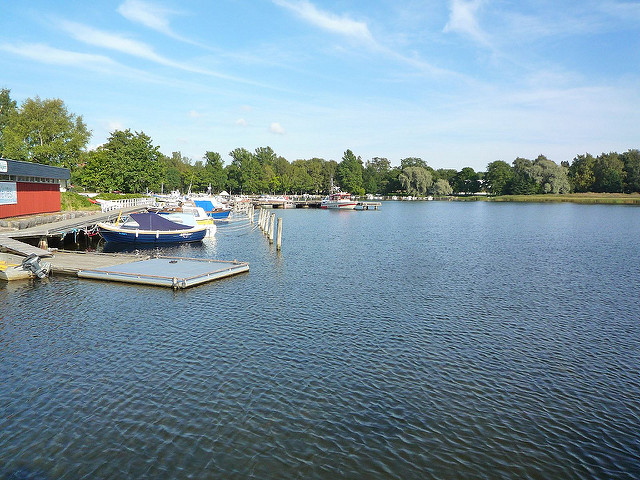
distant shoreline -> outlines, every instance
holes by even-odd
[[[609,204],[632,205],[640,205],[640,194],[636,193],[631,194],[611,193],[575,193],[571,194],[547,194],[525,195],[508,195],[486,198],[490,201],[501,202],[567,202],[585,204]]]

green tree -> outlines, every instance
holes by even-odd
[[[410,166],[404,168],[399,176],[400,181],[404,190],[410,195],[414,195],[421,196],[425,195],[432,185],[433,182],[431,173],[424,167],[416,166]]]
[[[263,167],[266,165],[273,165],[277,158],[277,156],[271,147],[260,147],[255,149],[255,158]]]
[[[224,169],[224,163],[220,154],[216,152],[208,151],[204,154],[205,166],[205,183],[207,191],[211,186],[211,193],[218,192],[218,193],[224,189],[226,182],[226,173]]]
[[[473,168],[469,167],[464,167],[456,176],[453,181],[453,185],[452,185],[454,192],[459,193],[477,193],[480,189],[480,184],[478,175]]]
[[[569,180],[571,187],[574,192],[592,192],[595,180],[594,169],[595,159],[592,155],[588,153],[584,155],[579,155],[574,158],[569,168]]]
[[[286,194],[290,192],[292,188],[293,183],[292,176],[292,167],[290,163],[282,156],[278,156],[273,162],[273,167],[277,176],[279,183],[279,192]]]
[[[115,188],[125,193],[142,193],[153,186],[159,184],[161,180],[162,168],[160,163],[162,155],[159,151],[159,147],[152,144],[151,138],[142,132],[132,132],[128,129],[124,131],[115,130],[104,145],[98,148],[107,152],[108,166],[114,166],[115,170],[112,175],[116,179]]]
[[[7,124],[2,132],[3,154],[10,158],[28,161],[72,169],[76,168],[91,136],[91,132],[87,128],[81,116],[69,113],[62,100],[58,99],[50,99],[42,100],[38,97],[34,99],[27,99],[15,113],[9,115]]]
[[[4,145],[3,134],[5,127],[9,124],[9,120],[11,116],[16,114],[17,110],[17,105],[15,101],[10,98],[10,89],[3,88],[0,92],[0,158],[5,156],[4,153]]]
[[[568,170],[565,166],[558,165],[541,154],[532,164],[532,174],[541,192],[543,193],[562,194],[570,192],[570,186],[568,178]]]
[[[400,163],[401,170],[403,170],[408,167],[418,167],[425,168],[425,170],[428,166],[426,162],[420,158],[416,157],[409,157],[401,160]]]
[[[374,157],[371,161],[367,161],[363,173],[363,183],[366,193],[376,194],[384,191],[389,180],[388,174],[391,169],[390,161],[386,158]]]
[[[228,154],[233,158],[232,164],[237,168],[231,169],[228,173],[235,176],[233,179],[240,189],[241,193],[248,194],[262,193],[266,188],[263,182],[263,170],[261,165],[254,155],[244,148],[237,148]]]
[[[513,161],[513,178],[508,188],[508,193],[516,195],[526,195],[539,193],[539,187],[534,177],[533,166],[533,161],[519,157]]]
[[[436,196],[445,196],[453,194],[453,189],[447,180],[441,178],[436,180],[433,184],[431,189],[431,193]]]
[[[458,173],[457,170],[453,169],[447,169],[441,168],[436,170],[434,175],[434,179],[442,179],[446,180],[451,184],[453,183],[455,178]]]
[[[307,162],[304,160],[295,160],[292,164],[292,185],[293,191],[300,194],[305,193],[312,191],[313,187],[312,179],[308,172],[307,166]]]
[[[640,192],[640,151],[636,149],[630,150],[620,155],[623,161],[625,178],[624,191],[627,193]]]
[[[323,171],[325,167],[325,160],[318,158],[313,158],[307,161],[307,171],[310,177],[310,181],[311,187],[308,193],[318,194],[322,191],[323,187],[324,177]]]
[[[603,153],[597,157],[593,167],[595,180],[594,183],[594,192],[618,193],[622,192],[625,179],[624,163],[617,153],[612,152],[608,154]]]
[[[334,160],[329,160],[324,163],[323,174],[322,187],[321,191],[324,193],[329,193],[333,179],[337,177],[338,163]]]
[[[402,192],[402,186],[401,182],[399,178],[402,173],[401,167],[393,167],[386,176],[386,185],[382,192],[385,195],[391,195]]]
[[[356,157],[351,150],[346,150],[338,167],[336,173],[338,184],[342,189],[355,195],[364,195],[363,180],[363,163],[360,157]]]
[[[507,189],[513,178],[513,171],[511,166],[506,162],[499,160],[490,163],[487,167],[487,171],[485,175],[486,187],[489,192],[494,195],[503,195],[507,193]]]

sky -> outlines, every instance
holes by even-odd
[[[19,106],[27,98],[62,99],[69,112],[82,117],[92,133],[90,149],[104,143],[115,129],[146,133],[166,156],[176,152],[197,161],[208,151],[219,152],[227,165],[232,150],[243,147],[250,151],[268,146],[289,161],[316,157],[339,162],[348,148],[365,162],[376,157],[388,158],[393,166],[408,157],[419,157],[435,169],[471,167],[480,172],[495,159],[510,163],[517,157],[534,159],[541,154],[558,163],[584,153],[623,152],[640,146],[640,1],[605,0],[220,0],[20,1],[0,0],[0,88],[8,88]]]

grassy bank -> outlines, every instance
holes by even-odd
[[[503,202],[568,202],[586,204],[617,204],[640,205],[640,194],[636,193],[632,194],[609,193],[575,193],[573,194],[551,194],[529,195],[507,195],[487,198],[488,201]]]
[[[89,201],[87,197],[74,192],[61,192],[61,210],[64,211],[95,210],[100,210],[100,206]]]

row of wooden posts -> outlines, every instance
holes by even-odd
[[[274,232],[276,239],[276,250],[280,252],[282,241],[282,218],[277,218],[277,229],[275,228],[275,221],[276,217],[275,213],[271,213],[266,209],[263,208],[259,209],[258,224],[264,233],[268,238],[271,245],[274,241]],[[253,212],[251,212],[250,218],[253,218]]]

